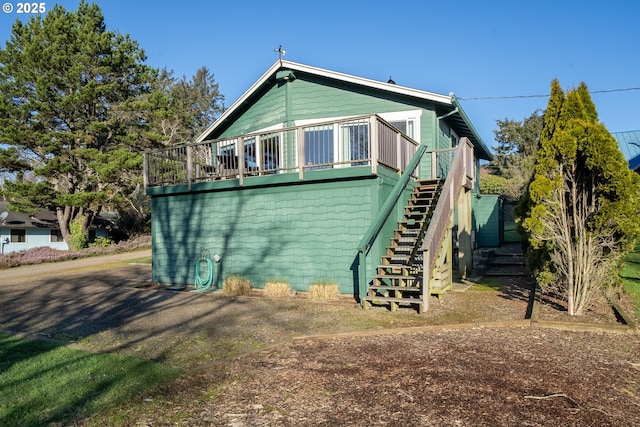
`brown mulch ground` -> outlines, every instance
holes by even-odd
[[[314,303],[303,298],[227,297],[212,293],[171,292],[149,285],[149,266],[134,265],[100,268],[95,261],[78,269],[53,269],[27,274],[27,270],[11,272],[0,286],[0,329],[66,341],[96,351],[113,351],[161,361],[184,371],[178,380],[113,410],[100,420],[118,420],[106,424],[138,426],[429,426],[560,426],[640,426],[640,338],[639,334],[561,330],[544,327],[544,321],[569,321],[559,301],[541,297],[538,325],[530,326],[531,298],[529,278],[521,276],[500,278],[505,286],[500,290],[449,292],[440,300],[433,298],[429,312],[422,316],[407,307],[393,314],[381,306],[364,312],[348,299],[331,303]],[[605,299],[579,320],[604,330],[619,323]],[[84,420],[76,425],[91,425],[93,420]]]

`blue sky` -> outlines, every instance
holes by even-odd
[[[152,1],[120,0],[94,0],[103,10],[107,27],[131,35],[147,53],[149,65],[173,69],[177,76],[191,76],[204,65],[213,73],[228,107],[278,59],[274,49],[283,45],[288,60],[386,82],[390,76],[400,85],[442,94],[455,93],[478,132],[488,146],[493,146],[497,119],[522,120],[536,110],[546,108],[551,79],[558,78],[563,88],[569,89],[584,81],[591,91],[627,90],[591,94],[601,119],[611,132],[640,129],[640,89],[640,66],[640,2],[632,0],[543,0],[513,1],[354,0],[198,1],[194,0]],[[15,13],[18,1],[0,0],[13,6],[13,13],[0,13],[0,44],[9,38],[12,24],[16,19],[27,20],[29,15]],[[59,0],[59,4],[69,10],[76,10],[79,0]],[[44,1],[46,8],[51,9],[56,2]]]

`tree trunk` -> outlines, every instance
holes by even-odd
[[[72,213],[72,207],[68,206],[63,207],[65,208],[57,207],[56,212],[58,223],[62,236],[64,240],[69,245],[71,241],[70,227],[69,227],[71,219]]]

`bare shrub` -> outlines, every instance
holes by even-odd
[[[308,292],[310,300],[323,301],[329,301],[334,300],[338,298],[340,294],[338,285],[334,282],[315,282],[309,286]]]
[[[223,293],[226,295],[231,295],[235,296],[246,295],[251,292],[251,284],[249,280],[242,277],[238,275],[232,275],[226,278],[223,285]]]
[[[290,284],[285,281],[279,281],[270,281],[265,283],[265,289],[264,287],[265,296],[270,297],[287,297],[292,295]]]

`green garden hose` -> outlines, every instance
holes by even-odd
[[[209,289],[213,281],[213,262],[210,258],[206,257],[202,257],[196,262],[195,273],[195,286],[196,290],[205,290]],[[206,261],[207,265],[207,273],[206,278],[202,279],[200,271],[201,267],[200,266],[203,261]]]

